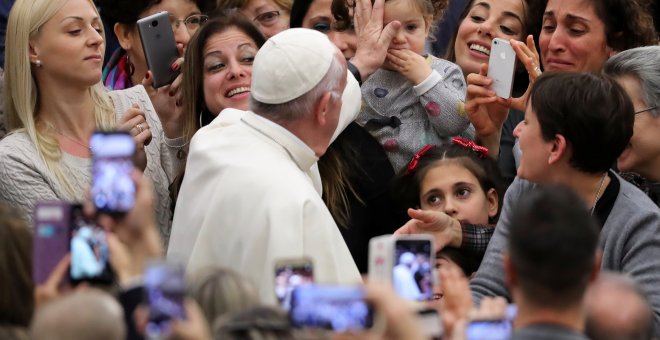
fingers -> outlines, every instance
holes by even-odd
[[[45,283],[47,287],[57,290],[57,288],[66,276],[68,272],[68,270],[71,260],[70,254],[67,254],[60,260],[51,273]]]
[[[525,43],[511,39],[511,43],[514,50],[518,58],[522,63],[530,76],[530,80],[532,80],[539,76],[542,72],[540,66],[539,57],[535,47],[533,38],[530,34],[527,39],[527,43]]]

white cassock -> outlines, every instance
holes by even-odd
[[[314,264],[315,281],[321,283],[361,283],[360,274],[336,225],[320,196],[318,171],[316,167],[317,157],[309,147],[283,127],[253,113],[235,110],[225,110],[209,125],[199,130],[191,141],[185,176],[177,202],[168,252],[168,259],[185,262],[189,273],[203,267],[212,265],[232,268],[252,280],[259,288],[262,301],[272,304],[276,302],[274,291],[274,266],[276,259],[309,256]]]

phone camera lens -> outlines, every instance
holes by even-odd
[[[495,44],[498,44],[498,42],[496,41],[492,42]]]
[[[159,21],[156,20],[152,21],[151,25],[152,27],[156,27],[158,26],[158,22]]]

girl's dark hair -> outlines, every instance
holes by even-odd
[[[490,223],[495,223],[501,210],[503,197],[506,188],[497,163],[493,158],[487,156],[483,156],[479,153],[467,147],[455,144],[446,144],[438,146],[434,146],[419,157],[417,164],[413,171],[404,170],[396,176],[393,186],[393,193],[403,208],[420,207],[421,203],[419,198],[421,189],[420,187],[421,183],[428,171],[438,165],[451,162],[460,164],[471,172],[477,179],[482,190],[486,193],[491,189],[494,189],[498,195],[498,212],[496,216],[491,219]]]
[[[116,23],[132,25],[136,23],[140,14],[154,6],[160,4],[163,0],[94,0],[104,20],[108,20],[111,28]],[[202,13],[204,13],[213,7],[212,0],[187,0],[194,3],[195,3]]]

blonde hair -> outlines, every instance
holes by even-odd
[[[42,121],[38,115],[40,105],[38,89],[33,73],[29,57],[29,42],[40,33],[40,28],[63,7],[67,0],[17,0],[13,6],[9,16],[7,26],[5,72],[5,105],[6,121],[8,130],[13,132],[24,131],[35,146],[41,158],[49,170],[57,179],[71,199],[75,198],[76,191],[63,172],[59,163],[62,157],[62,152],[58,141],[53,134],[53,130],[48,123]],[[95,104],[94,114],[97,128],[102,129],[112,129],[116,124],[113,106],[99,78],[99,83],[90,88],[89,92]],[[95,5],[89,0],[91,5],[98,14]]]

